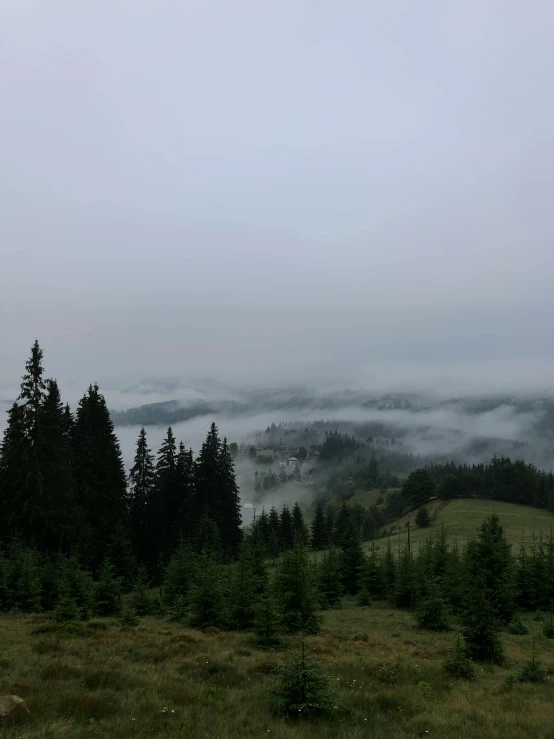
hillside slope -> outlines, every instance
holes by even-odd
[[[554,515],[548,511],[527,506],[497,501],[471,498],[473,499],[456,499],[448,502],[436,500],[429,503],[427,507],[430,513],[435,516],[430,526],[423,529],[417,528],[415,522],[417,509],[384,527],[388,532],[391,528],[395,532],[393,539],[399,543],[407,540],[406,522],[410,522],[411,544],[416,547],[428,538],[440,535],[442,526],[450,543],[457,539],[461,544],[474,537],[482,521],[493,513],[498,515],[508,540],[514,548],[522,542],[529,544],[533,542],[533,536],[538,540],[539,536],[549,537],[554,528]],[[402,533],[398,534],[400,528]]]

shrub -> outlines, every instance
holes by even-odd
[[[520,617],[515,617],[508,626],[509,633],[516,635],[524,635],[528,633],[528,628],[523,622]]]
[[[398,662],[391,660],[387,660],[378,667],[378,677],[380,681],[388,685],[393,685],[398,683],[400,675],[400,671]]]

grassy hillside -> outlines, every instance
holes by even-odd
[[[287,658],[286,652],[264,652],[252,647],[247,634],[221,633],[215,628],[203,633],[150,617],[137,628],[123,633],[112,619],[104,621],[104,630],[83,626],[84,634],[33,633],[47,617],[6,616],[0,619],[0,694],[17,694],[26,700],[31,713],[0,727],[1,739],[85,739],[91,737],[153,739],[188,737],[192,739],[259,739],[266,736],[281,739],[346,739],[368,737],[375,739],[410,739],[418,736],[445,739],[551,739],[554,722],[553,684],[506,684],[507,675],[521,668],[529,638],[502,634],[508,660],[506,667],[477,666],[475,681],[459,682],[446,676],[441,663],[452,648],[455,633],[435,634],[416,629],[412,613],[377,606],[366,609],[349,607],[325,614],[322,635],[307,638],[307,649],[321,661],[336,693],[337,718],[318,722],[286,721],[272,713],[270,690],[278,684],[273,669]],[[539,641],[544,666],[554,675],[554,645],[541,637]],[[531,616],[524,616],[532,632],[540,629]]]
[[[410,523],[412,544],[416,547],[427,538],[439,535],[442,525],[449,541],[457,540],[462,543],[474,537],[484,518],[494,513],[498,515],[508,540],[514,547],[522,542],[531,543],[534,535],[537,539],[541,534],[547,538],[554,529],[554,515],[545,510],[509,503],[479,499],[458,499],[446,503],[436,500],[429,503],[427,507],[431,514],[436,512],[436,516],[429,527],[420,530],[415,525],[416,510],[391,524],[387,524],[386,529],[393,528],[396,532],[400,527],[404,533],[393,538],[407,539],[405,524],[409,519]]]

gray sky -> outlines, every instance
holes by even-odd
[[[406,366],[449,368],[485,362],[522,378],[548,377],[553,364],[554,266],[554,4],[549,0],[431,0],[427,2],[340,0],[174,0],[17,0],[0,10],[0,382],[18,378],[35,336],[45,348],[49,372],[63,379],[199,373],[247,379],[321,377],[363,382],[377,361],[403,378]]]

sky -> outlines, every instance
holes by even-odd
[[[469,374],[478,384],[481,366],[489,381],[508,376],[523,388],[537,381],[554,388],[554,208],[554,4],[549,0],[444,0],[382,2],[325,0],[156,0],[19,0],[0,9],[0,385],[17,382],[34,338],[43,345],[49,373],[69,382],[160,376],[207,376],[246,382],[279,382],[315,379],[364,385],[379,365],[383,376],[405,382],[410,373],[437,378]]]

